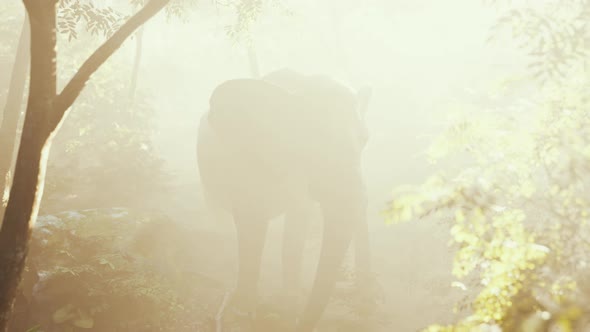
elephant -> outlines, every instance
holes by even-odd
[[[307,227],[314,204],[319,205],[323,216],[322,246],[314,282],[306,305],[293,327],[296,332],[309,332],[315,328],[329,302],[343,259],[351,241],[355,236],[357,263],[362,260],[364,272],[369,270],[369,244],[366,220],[367,198],[361,167],[362,152],[368,137],[364,119],[371,90],[365,87],[357,92],[328,77],[317,75],[304,75],[288,69],[281,69],[258,79],[242,78],[227,80],[216,87],[210,97],[208,110],[201,118],[198,131],[197,148],[197,159],[201,181],[206,199],[230,213],[233,217],[238,241],[238,275],[236,288],[228,299],[228,306],[251,317],[255,315],[261,259],[269,221],[281,215],[285,216],[282,259],[284,288],[288,291],[287,298],[297,297],[299,284],[303,245]]]

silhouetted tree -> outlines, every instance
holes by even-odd
[[[19,123],[22,119],[21,113],[22,102],[25,90],[25,86],[28,75],[30,48],[30,34],[28,17],[26,14],[15,57],[7,99],[3,112],[3,120],[0,126],[0,150],[2,154],[0,158],[0,190],[3,201],[0,205],[0,225],[4,211],[5,203],[8,198],[5,194],[10,190],[11,179],[11,173],[18,142],[17,132]],[[111,35],[120,25],[123,16],[108,7],[104,9],[91,6],[82,2],[74,2],[66,0],[60,0],[57,6],[57,31],[67,36],[70,41],[78,36],[78,24],[81,18],[86,24],[86,30],[94,34]]]
[[[135,30],[163,8],[170,0],[151,0],[140,10],[127,21],[102,45],[88,58],[61,92],[57,94],[56,38],[57,24],[56,20],[57,0],[40,1],[30,0],[23,0],[30,19],[31,37],[31,75],[28,101],[19,150],[17,156],[13,183],[0,232],[0,331],[6,331],[12,307],[27,255],[31,232],[36,219],[43,191],[46,164],[52,141],[65,116],[67,111],[78,96],[90,77],[122,44]]]
[[[6,103],[4,107],[2,121],[0,125],[0,149],[1,153],[0,160],[0,202],[0,216],[4,214],[4,190],[7,184],[9,173],[12,163],[20,116],[21,106],[23,99],[26,81],[28,75],[29,63],[30,34],[28,18],[25,14],[23,26],[19,40],[16,53],[9,86]],[[2,219],[0,217],[0,225]]]

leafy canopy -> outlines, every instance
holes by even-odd
[[[503,82],[486,94],[493,101],[493,95],[509,96],[512,102],[508,105],[498,100],[490,104],[465,104],[457,121],[433,143],[428,153],[431,161],[460,156],[467,160],[465,168],[452,176],[442,173],[434,176],[421,186],[406,188],[397,192],[385,212],[389,222],[401,222],[434,214],[448,221],[453,244],[456,250],[452,274],[467,282],[457,284],[466,290],[466,304],[460,304],[457,309],[467,309],[465,318],[451,326],[430,325],[429,331],[480,331],[501,330],[544,331],[555,328],[565,331],[583,331],[590,316],[590,304],[583,298],[590,290],[587,280],[590,273],[588,265],[590,198],[587,190],[590,178],[589,76],[582,69],[586,45],[579,40],[589,33],[583,19],[590,13],[587,1],[546,1],[540,6],[524,8],[509,8],[508,13],[499,20],[493,31],[495,39],[501,28],[511,28],[513,37],[521,42],[520,48],[529,56],[530,64],[525,76]],[[519,92],[519,98],[514,98],[515,91]]]

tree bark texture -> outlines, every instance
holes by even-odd
[[[170,0],[152,0],[133,16],[87,59],[60,94],[56,93],[57,80],[56,51],[56,10],[57,0],[23,0],[30,20],[31,38],[31,75],[28,101],[21,140],[16,160],[14,179],[0,232],[0,332],[6,332],[12,309],[27,256],[31,234],[37,216],[42,195],[47,162],[52,139],[62,122],[67,111],[80,93],[91,75],[110,57],[135,30],[163,8]]]
[[[50,132],[47,125],[56,91],[56,41],[55,26],[56,0],[48,1],[37,1],[31,0],[24,2],[30,19],[31,37],[31,76],[29,90],[29,96],[19,151],[17,156],[14,179],[0,232],[0,331],[6,331],[8,323],[25,263],[32,226],[37,216],[44,179],[48,148],[47,142]]]
[[[28,16],[26,13],[18,44],[10,80],[9,88],[5,106],[3,112],[3,118],[0,127],[0,201],[3,200],[5,191],[10,184],[9,177],[13,162],[17,141],[17,132],[21,113],[21,109],[26,81],[28,74],[30,58],[30,30],[29,25]],[[2,218],[4,210],[4,204],[0,203],[0,226],[2,223]]]

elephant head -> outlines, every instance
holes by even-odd
[[[319,76],[305,76],[289,70],[282,70],[270,74],[260,79],[237,79],[224,82],[215,89],[210,100],[210,109],[201,122],[198,146],[198,157],[201,176],[205,191],[223,201],[224,208],[234,215],[239,245],[239,273],[236,297],[246,298],[251,303],[256,294],[260,263],[268,219],[292,210],[294,202],[302,202],[301,196],[308,196],[320,203],[324,221],[322,249],[314,284],[307,304],[297,324],[297,331],[312,331],[319,320],[330,298],[345,253],[359,223],[365,223],[366,211],[366,197],[361,168],[361,154],[367,138],[364,116],[371,90],[362,89],[357,93],[330,78]]]

